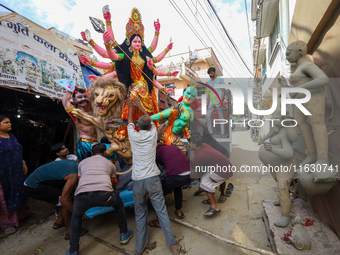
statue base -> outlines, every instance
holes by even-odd
[[[262,200],[263,212],[262,218],[265,224],[268,238],[273,252],[277,254],[311,255],[330,254],[339,254],[340,241],[336,234],[311,213],[306,203],[301,199],[296,199],[292,201],[291,214],[291,219],[293,220],[295,216],[300,215],[302,219],[308,218],[316,220],[313,225],[305,227],[311,242],[311,249],[308,251],[299,251],[291,244],[287,243],[280,238],[293,229],[288,226],[284,228],[276,227],[273,223],[277,221],[278,215],[281,215],[281,210],[280,206],[275,206],[274,204],[275,200]]]

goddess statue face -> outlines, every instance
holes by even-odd
[[[99,87],[95,88],[94,94],[95,100],[95,104],[97,108],[99,116],[103,116],[107,114],[107,113],[116,102],[118,98],[117,94],[116,96],[117,91],[113,86],[109,86],[104,88]]]
[[[132,40],[131,45],[131,46],[133,50],[137,50],[141,49],[142,45],[142,42],[139,36],[137,36]]]
[[[185,104],[189,104],[193,102],[193,101],[196,97],[197,93],[197,89],[196,89],[192,87],[188,87],[185,91],[183,95],[183,101]]]

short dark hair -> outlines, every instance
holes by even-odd
[[[149,116],[145,115],[144,115],[140,117],[138,121],[139,126],[140,130],[147,130],[149,129],[151,124],[151,120]]]
[[[211,71],[216,72],[216,68],[214,67],[210,67],[207,72],[209,74]]]
[[[82,156],[82,160],[86,159],[87,158],[92,156],[92,153],[90,152],[85,152]]]
[[[0,121],[1,123],[4,119],[8,118],[9,120],[9,117],[5,115],[0,115]]]
[[[52,151],[53,155],[57,155],[55,154],[58,153],[62,150],[63,145],[64,146],[66,145],[63,143],[58,143],[56,144],[51,147],[51,153]]]
[[[197,147],[200,147],[202,144],[202,136],[197,132],[194,133],[193,132],[190,138],[190,143],[192,143],[196,144]]]
[[[97,154],[101,154],[105,152],[106,150],[106,148],[105,144],[101,143],[99,143],[94,145],[93,144],[92,151],[93,155]]]
[[[105,136],[101,138],[100,142],[103,143],[111,144],[110,140]]]

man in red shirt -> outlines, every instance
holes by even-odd
[[[210,203],[211,205],[210,209],[204,213],[204,216],[211,216],[216,214],[221,211],[217,204],[214,196],[215,192],[215,189],[233,175],[231,169],[232,165],[228,159],[228,158],[218,151],[214,149],[209,145],[205,143],[202,143],[202,136],[198,133],[194,133],[191,137],[189,146],[191,150],[193,150],[195,154],[195,158],[191,162],[191,167],[193,172],[205,174],[201,177],[200,188],[206,192],[208,199],[207,203]]]

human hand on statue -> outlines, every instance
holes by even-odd
[[[113,37],[110,32],[106,31],[105,31],[103,35],[104,44],[105,43],[110,43],[111,40],[113,40]]]
[[[82,64],[87,65],[89,65],[90,61],[87,57],[83,56],[79,56],[79,58]]]
[[[173,43],[170,43],[167,47],[168,50],[171,50],[173,46]]]
[[[172,71],[171,74],[172,76],[176,76],[179,72],[177,69],[176,71]]]
[[[269,142],[264,142],[264,147],[267,151],[271,151],[272,147],[271,143]]]
[[[156,20],[158,21],[154,21],[154,25],[156,32],[159,32],[160,28],[160,26],[159,19]]]
[[[110,21],[111,20],[111,16],[109,6],[107,5],[105,5],[102,10],[104,19],[107,21]]]
[[[127,100],[126,98],[126,102],[129,108],[133,108],[134,106],[134,104],[132,100],[130,99],[132,98],[128,98]]]
[[[166,93],[170,94],[174,92],[174,89],[170,88],[167,88],[166,91]]]
[[[279,79],[278,77],[278,82],[281,87],[289,87],[288,83],[286,79],[286,77],[285,79],[282,75]]]
[[[133,102],[133,105],[139,109],[142,107],[142,106],[139,99],[137,98],[135,98]]]
[[[150,70],[152,67],[153,67],[154,63],[152,58],[147,57],[147,64]]]
[[[97,80],[98,77],[95,75],[88,75],[88,77],[90,81],[94,81]]]

